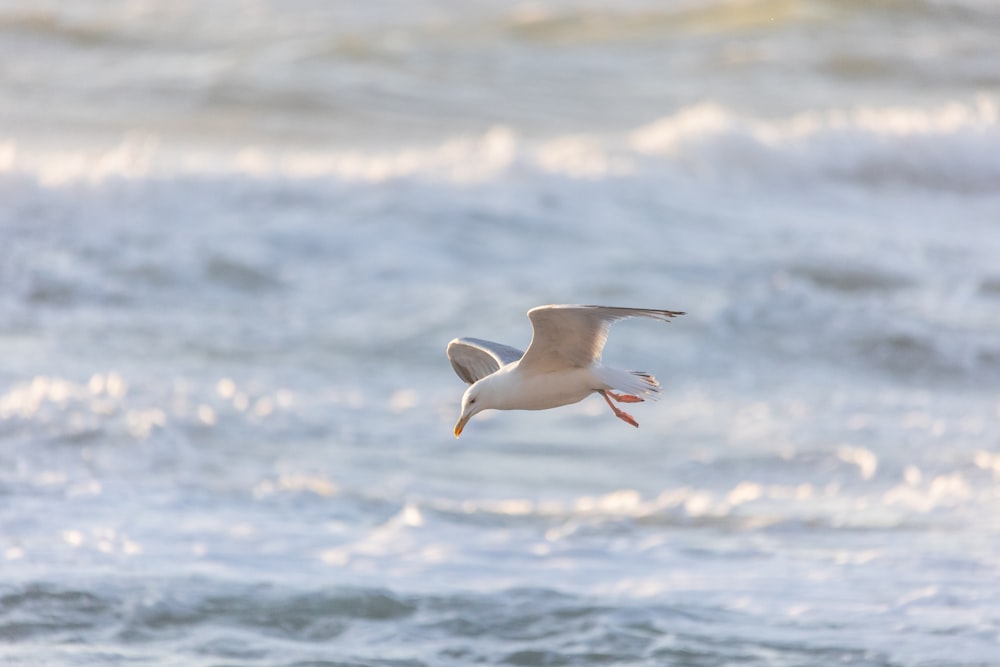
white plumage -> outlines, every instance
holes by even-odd
[[[456,338],[448,344],[447,353],[453,367],[461,379],[470,384],[462,400],[462,412],[453,432],[458,437],[471,417],[486,409],[546,409],[578,402],[593,393],[601,394],[618,418],[637,427],[635,419],[610,402],[642,402],[644,396],[656,398],[660,388],[655,378],[644,372],[620,370],[601,366],[601,354],[612,322],[632,317],[648,317],[665,321],[685,313],[677,311],[601,306],[569,305],[549,305],[533,308],[528,313],[533,331],[531,342],[526,351],[490,341],[474,338]]]

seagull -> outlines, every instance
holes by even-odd
[[[577,403],[593,393],[601,394],[616,417],[637,428],[639,422],[611,402],[636,403],[644,401],[643,395],[656,399],[661,385],[647,372],[619,370],[601,365],[601,355],[612,322],[633,317],[647,317],[666,321],[685,313],[678,311],[587,305],[546,305],[533,308],[527,313],[532,325],[532,339],[526,351],[490,341],[470,337],[453,339],[447,346],[447,355],[457,375],[469,385],[462,399],[461,414],[453,430],[457,439],[470,419],[483,410],[542,410]]]

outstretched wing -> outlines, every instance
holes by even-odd
[[[548,372],[562,368],[585,367],[599,360],[607,337],[610,324],[618,320],[634,317],[648,317],[665,321],[685,313],[677,311],[584,305],[547,305],[531,309],[528,314],[533,330],[532,340],[519,365],[521,370],[537,373]]]
[[[515,348],[494,342],[475,338],[458,338],[451,341],[447,347],[447,354],[453,368],[460,378],[467,383],[471,384],[486,376],[491,374],[503,366],[518,360],[523,356],[524,352]]]

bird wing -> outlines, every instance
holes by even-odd
[[[541,373],[564,368],[585,367],[599,360],[607,337],[610,324],[618,320],[634,317],[648,317],[665,321],[685,313],[677,311],[586,305],[545,305],[527,311],[533,330],[531,342],[519,365],[519,369],[535,373]]]
[[[467,383],[471,384],[488,375],[492,374],[501,367],[521,358],[525,354],[521,350],[495,342],[474,338],[455,338],[447,345],[447,354],[453,368],[460,378]]]

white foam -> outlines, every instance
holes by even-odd
[[[372,183],[414,178],[459,185],[492,182],[528,174],[544,174],[577,179],[671,176],[710,183],[762,183],[794,187],[845,184],[860,187],[898,187],[994,195],[1000,178],[1000,126],[997,100],[985,95],[969,101],[957,101],[937,107],[861,107],[850,109],[821,109],[773,119],[741,115],[714,102],[684,108],[621,135],[563,135],[529,141],[508,127],[497,126],[479,136],[459,136],[431,147],[405,146],[390,150],[288,150],[250,145],[234,151],[181,150],[162,146],[153,136],[135,135],[103,150],[48,151],[20,150],[13,139],[0,143],[0,173],[28,175],[49,188],[72,183],[101,183],[110,179],[162,178],[180,174],[209,176],[240,175],[256,178],[332,178],[344,181]]]
[[[797,183],[824,180],[850,182],[857,185],[911,185],[933,189],[951,189],[976,192],[995,192],[1000,178],[1000,131],[997,101],[984,95],[969,103],[955,102],[935,108],[890,107],[811,111],[773,120],[742,117],[716,104],[703,104],[683,110],[631,133],[630,144],[637,152],[665,157],[674,162],[688,165],[690,171],[712,179],[782,180]]]

